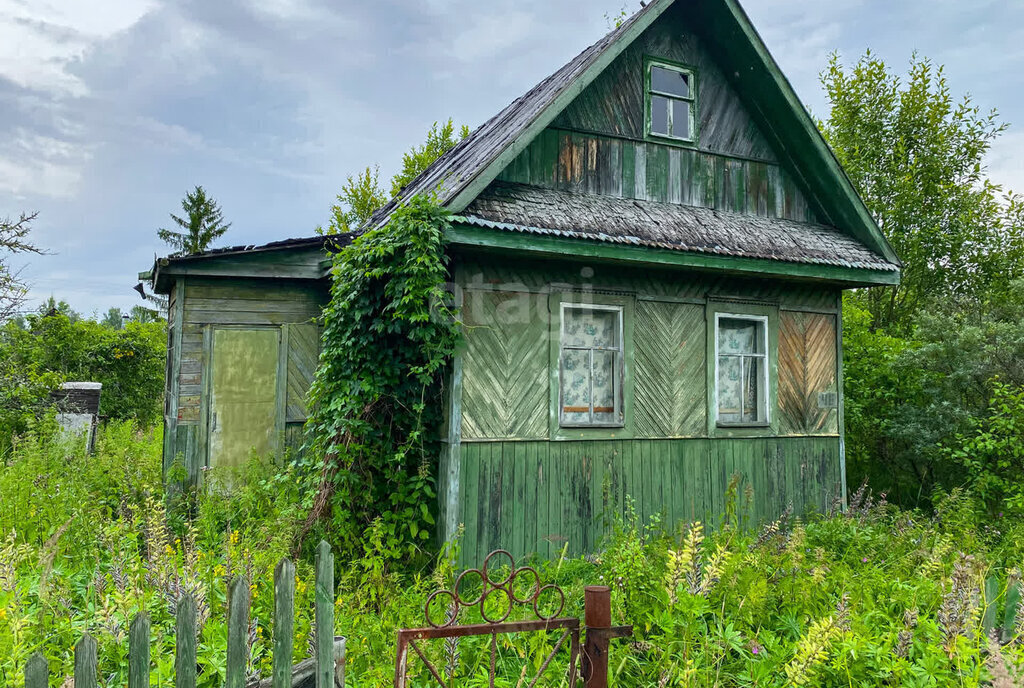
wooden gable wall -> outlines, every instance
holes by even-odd
[[[690,26],[683,3],[670,9],[632,44],[588,87],[500,174],[497,180],[577,192],[659,201],[810,222],[820,222],[800,188],[749,115],[739,96],[694,31],[682,27]],[[654,57],[692,66],[696,72],[698,133],[696,145],[670,143],[644,137],[645,96],[644,57]]]

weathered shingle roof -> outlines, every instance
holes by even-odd
[[[494,183],[457,217],[467,224],[515,232],[556,235],[607,242],[730,256],[892,271],[900,268],[833,227],[668,203],[601,196],[540,188],[518,184]]]
[[[402,200],[421,194],[436,193],[439,203],[446,204],[502,152],[566,89],[612,45],[650,13],[663,10],[673,0],[652,0],[646,6],[510,104],[493,117],[477,128],[410,182],[399,195],[375,213],[366,224],[371,227],[383,224]]]

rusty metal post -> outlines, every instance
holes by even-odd
[[[584,619],[586,627],[582,668],[585,688],[608,688],[608,664],[609,636],[607,632],[611,625],[611,589],[606,586],[586,586],[585,591],[585,602]]]

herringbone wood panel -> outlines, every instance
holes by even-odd
[[[525,314],[520,306],[529,295],[513,292],[467,292],[464,311],[467,325],[465,358],[463,366],[462,421],[462,436],[467,439],[546,438],[548,433],[549,384],[548,379],[548,322],[534,308]]]
[[[838,430],[836,410],[817,406],[819,392],[836,391],[837,368],[836,363],[836,329],[834,316],[821,314],[794,312],[782,312],[780,316],[778,352],[778,397],[780,416],[780,430],[785,434],[833,434]]]
[[[696,305],[641,301],[637,305],[634,333],[635,383],[635,431],[637,437],[686,437],[704,435],[706,430],[706,346],[704,308]]]

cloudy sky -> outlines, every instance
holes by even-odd
[[[383,178],[393,172],[403,150],[420,141],[431,122],[449,117],[474,127],[608,30],[605,14],[617,14],[623,0],[380,0],[375,2],[287,0],[0,0],[0,217],[38,210],[34,239],[52,254],[30,260],[25,268],[36,302],[52,294],[86,313],[138,303],[131,286],[163,248],[155,233],[176,209],[185,190],[201,183],[219,201],[233,226],[225,239],[233,245],[308,235],[327,218],[329,205],[345,177],[369,163],[380,162]],[[946,66],[954,93],[969,92],[983,108],[996,107],[1011,127],[990,156],[990,174],[997,182],[1024,191],[1024,3],[1017,0],[830,0],[744,0],[745,7],[804,102],[819,116],[825,111],[817,76],[832,49],[852,60],[868,47],[902,70],[914,49]]]

